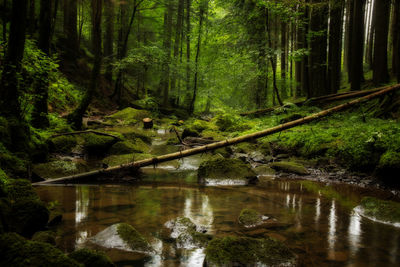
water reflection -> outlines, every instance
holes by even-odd
[[[318,197],[316,201],[315,210],[316,208],[315,215],[315,219],[316,223],[318,223],[321,215],[321,199]]]
[[[328,238],[328,242],[329,252],[330,252],[334,251],[335,247],[336,237],[336,225],[337,221],[336,210],[336,204],[334,198],[331,203],[331,205],[329,217],[329,223]]]
[[[351,214],[349,226],[348,231],[348,235],[350,251],[352,255],[356,255],[358,248],[360,244],[361,232],[361,217],[354,209]]]

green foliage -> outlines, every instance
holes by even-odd
[[[13,203],[19,200],[26,199],[39,200],[38,196],[34,190],[29,180],[23,179],[10,179],[8,183],[6,185],[6,190],[8,197],[12,203]]]
[[[54,232],[50,231],[41,231],[37,232],[33,235],[31,240],[34,241],[45,243],[47,243],[54,246],[56,245],[55,234]]]
[[[84,264],[85,267],[110,267],[115,266],[110,259],[104,252],[92,250],[85,248],[74,251],[68,256],[72,259],[73,259],[78,262]]]

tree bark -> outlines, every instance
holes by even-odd
[[[281,74],[281,95],[283,100],[284,100],[288,97],[286,85],[286,77],[287,59],[286,55],[287,55],[287,28],[287,24],[285,21],[281,21],[281,56],[280,60]]]
[[[394,5],[394,17],[393,19],[395,20],[393,30],[393,35],[392,33],[393,39],[393,51],[392,58],[393,56],[392,63],[392,71],[398,82],[400,83],[400,0],[395,0]]]
[[[365,9],[364,11],[365,4],[365,0],[354,0],[354,11],[352,16],[353,18],[353,22],[351,42],[351,68],[349,69],[351,72],[351,90],[361,90],[361,84],[364,80],[363,67],[363,62],[364,40],[364,21]]]
[[[389,24],[390,12],[391,0],[377,0],[376,3],[374,12],[377,19],[376,18],[375,27],[374,54],[373,65],[373,81],[376,86],[382,84],[389,82],[388,59],[387,51],[388,49],[388,42]]]
[[[105,20],[106,26],[104,42],[104,50],[105,68],[106,66],[104,77],[110,82],[112,82],[113,74],[113,67],[112,63],[113,61],[113,57],[114,29],[115,7],[114,1],[112,0],[105,0]]]
[[[32,125],[37,128],[45,128],[49,126],[48,113],[48,88],[49,84],[48,77],[49,75],[47,66],[44,66],[35,84],[35,99],[34,106],[32,114]],[[38,47],[45,55],[50,56],[51,31],[52,31],[52,0],[41,0],[40,3],[39,28],[39,36]],[[43,64],[47,64],[44,61]]]
[[[88,107],[91,102],[96,90],[98,83],[98,78],[100,74],[101,67],[102,61],[102,32],[101,28],[102,14],[102,0],[91,0],[92,14],[91,12],[92,28],[92,43],[94,55],[94,60],[92,72],[91,77],[90,85],[85,94],[80,104],[76,110],[70,115],[68,119],[74,129],[82,129],[82,118]]]
[[[346,0],[346,13],[345,42],[344,65],[346,69],[348,76],[348,82],[351,83],[351,66],[352,54],[351,50],[352,50],[353,31],[354,9],[354,0]]]

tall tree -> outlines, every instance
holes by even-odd
[[[346,70],[348,73],[348,81],[350,84],[351,80],[351,62],[352,56],[351,58],[352,52],[351,54],[352,46],[353,25],[354,13],[354,0],[346,0],[346,22],[345,29],[344,60],[344,66]]]
[[[309,47],[310,48],[309,61],[310,88],[308,93],[308,97],[311,97],[325,95],[327,92],[326,66],[327,62],[327,40],[328,20],[328,16],[329,8],[327,2],[319,0],[313,0],[311,9],[310,22],[309,36],[310,40]]]
[[[91,6],[92,10],[91,14],[92,26],[92,43],[94,55],[94,59],[92,72],[91,77],[90,84],[80,104],[68,118],[74,129],[82,129],[82,118],[88,107],[91,102],[96,90],[98,84],[98,80],[100,73],[102,61],[102,31],[101,27],[102,15],[102,0],[91,0]]]
[[[350,19],[353,23],[352,27],[351,48],[351,53],[350,66],[349,71],[351,71],[350,77],[351,85],[352,90],[361,90],[361,84],[364,80],[363,67],[363,62],[364,40],[364,31],[365,27],[364,23],[365,11],[365,0],[354,0],[354,9]]]
[[[328,66],[328,81],[329,85],[328,89],[328,93],[332,94],[337,93],[340,86],[341,75],[342,43],[342,33],[344,2],[343,0],[330,0],[330,6],[329,39]]]
[[[391,0],[380,0],[376,2],[374,13],[376,18],[380,18],[375,20],[375,31],[374,48],[373,71],[373,81],[375,85],[378,85],[389,82],[388,59],[388,53],[387,55],[388,45],[389,22],[390,14]]]
[[[190,84],[191,78],[191,0],[186,0],[186,32],[185,30],[186,38],[186,94],[185,101],[187,105],[186,105],[189,109],[191,98],[191,82]]]
[[[392,35],[393,40],[392,67],[392,71],[395,76],[396,77],[398,82],[400,83],[400,0],[394,0],[394,18],[393,16],[394,23]]]
[[[48,111],[48,106],[47,102],[48,98],[48,88],[49,84],[48,79],[48,67],[43,65],[40,75],[37,80],[35,86],[35,99],[34,108],[32,114],[32,125],[37,128],[45,128],[49,126],[49,121],[47,117]],[[50,48],[52,25],[52,0],[41,0],[40,3],[39,26],[39,34],[38,47],[45,55],[50,56]],[[46,64],[45,60],[42,64]]]
[[[286,99],[288,96],[286,89],[286,78],[287,58],[287,22],[283,20],[281,22],[281,71],[281,85],[282,99]]]
[[[105,20],[106,25],[104,41],[104,56],[106,69],[105,71],[105,75],[104,75],[107,80],[111,82],[112,81],[113,69],[113,64],[112,66],[113,58],[113,54],[114,32],[114,26],[115,8],[114,1],[112,0],[105,0]]]

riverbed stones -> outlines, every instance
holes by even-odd
[[[245,237],[238,237],[228,236],[226,237],[213,239],[208,245],[206,249],[206,256],[204,266],[210,267],[219,266],[225,266],[229,267],[238,266],[295,266],[296,260],[296,256],[285,246],[280,242],[274,240],[268,237],[260,239]]]
[[[198,172],[198,176],[199,182],[214,185],[244,185],[249,183],[253,183],[257,180],[255,172],[251,168],[250,164],[245,163],[238,159],[224,158],[216,156],[208,160],[202,162],[199,167]]]
[[[130,225],[125,223],[117,223],[119,224],[114,224],[100,232],[90,239],[91,242],[99,246],[106,248],[117,249],[127,251],[137,252],[147,254],[152,254],[153,250],[148,241],[134,228]]]
[[[309,171],[302,165],[296,162],[286,161],[282,161],[278,162],[274,162],[270,164],[270,167],[275,170],[287,173],[291,173],[299,175],[308,175],[309,173]]]

